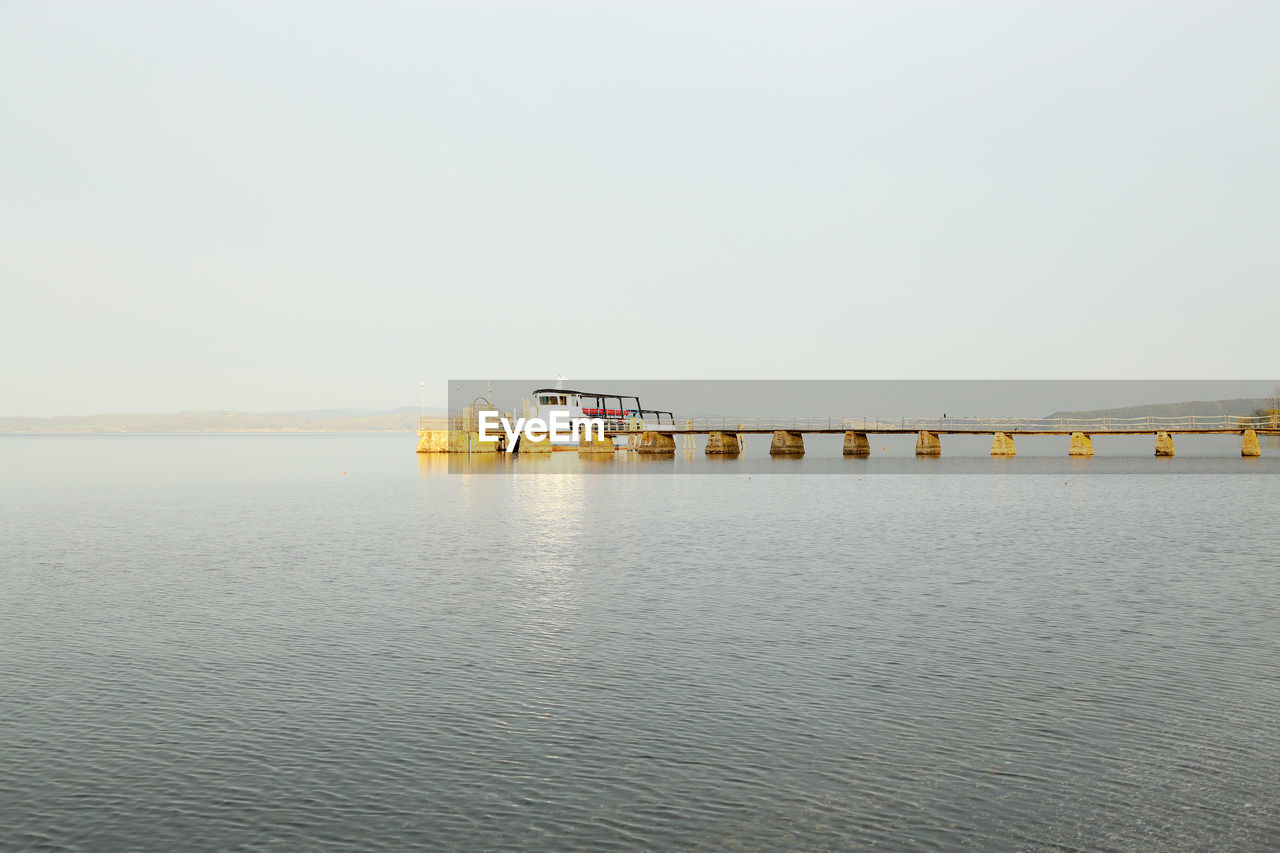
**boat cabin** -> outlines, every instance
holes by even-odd
[[[553,410],[563,411],[571,418],[579,417],[604,418],[606,429],[611,431],[632,429],[634,420],[674,424],[674,416],[670,411],[644,409],[638,396],[612,394],[557,388],[540,388],[531,393],[536,416],[545,420]]]

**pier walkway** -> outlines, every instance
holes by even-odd
[[[1240,433],[1245,430],[1253,430],[1259,434],[1280,434],[1280,422],[1276,418],[1235,415],[1208,416],[1076,419],[1072,418],[855,418],[829,417],[791,418],[753,418],[707,417],[687,419],[681,423],[644,423],[638,427],[608,431],[616,436],[641,431],[656,431],[674,435],[697,434],[726,431],[747,434],[769,434],[781,430],[799,433],[833,434],[853,431],[868,434],[913,434],[925,431],[938,435],[993,434],[997,432],[1020,435],[1070,435],[1075,433],[1131,435],[1154,434],[1159,432],[1197,434]]]
[[[772,435],[771,455],[803,455],[805,434],[843,434],[845,456],[869,456],[871,435],[917,435],[916,456],[939,456],[942,452],[941,436],[960,435],[992,435],[991,456],[1015,457],[1017,436],[1070,436],[1068,455],[1083,457],[1094,456],[1092,438],[1101,435],[1155,435],[1155,456],[1174,456],[1174,435],[1240,434],[1242,457],[1261,456],[1259,435],[1280,435],[1280,419],[1271,414],[1263,417],[1248,415],[1111,418],[908,418],[842,417],[764,418],[702,417],[673,422],[653,422],[631,417],[625,424],[613,420],[604,441],[586,439],[579,444],[580,452],[614,452],[614,437],[627,437],[626,449],[649,454],[675,453],[675,437],[682,436],[686,449],[693,449],[695,436],[706,435],[705,453],[731,455],[741,452],[741,435]],[[505,449],[505,443],[480,443],[476,438],[474,417],[421,419],[418,452],[493,452]],[[548,443],[530,443],[516,448],[522,452],[542,452],[552,449]]]
[[[1071,436],[1067,454],[1078,457],[1094,456],[1093,435],[1155,435],[1155,456],[1175,456],[1173,436],[1189,434],[1237,434],[1242,436],[1241,455],[1247,457],[1261,456],[1258,434],[1280,434],[1280,426],[1274,417],[1214,416],[1111,418],[898,418],[832,418],[750,419],[716,418],[687,419],[683,424],[631,424],[630,429],[613,431],[611,435],[630,435],[628,447],[641,453],[674,453],[676,435],[686,436],[686,447],[691,447],[692,435],[707,434],[706,454],[739,454],[743,434],[772,434],[771,455],[795,456],[804,454],[804,434],[843,434],[845,456],[870,456],[870,435],[916,434],[916,456],[941,456],[941,435],[992,435],[991,456],[1011,457],[1016,455],[1015,436]]]

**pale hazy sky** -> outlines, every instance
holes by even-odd
[[[612,376],[624,378],[1268,378],[1280,373],[1280,4],[1273,2],[846,2],[0,3],[0,415],[191,409],[417,405],[419,380],[443,404],[449,376]]]

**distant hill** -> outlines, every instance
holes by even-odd
[[[213,433],[331,433],[354,432],[414,432],[417,428],[419,411],[416,406],[387,410],[365,409],[329,409],[265,412],[224,411],[193,411],[172,413],[106,414],[47,417],[0,417],[0,434]],[[1046,418],[1101,418],[1245,415],[1274,407],[1276,398],[1242,398],[1229,400],[1164,403],[1085,411],[1061,411],[1050,414]],[[427,406],[426,415],[443,415],[448,410]]]
[[[414,432],[417,428],[419,410],[416,406],[388,410],[360,409],[333,409],[284,412],[196,411],[171,413],[105,414],[47,417],[0,417],[0,434],[180,433]],[[445,414],[445,409],[429,407],[426,414]]]
[[[1275,407],[1275,397],[1243,398],[1213,401],[1196,401],[1143,405],[1085,411],[1061,411],[1050,414],[1046,418],[1085,418],[1168,417],[1240,415],[1248,415],[1259,409],[1264,410]]]

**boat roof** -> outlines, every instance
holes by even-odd
[[[544,393],[551,393],[601,399],[634,399],[636,403],[636,409],[642,414],[666,415],[674,420],[673,414],[665,410],[646,410],[642,408],[642,404],[638,396],[591,392],[560,388],[542,388],[531,391],[532,396]]]
[[[617,398],[640,399],[632,395],[622,395],[614,393],[601,393],[559,388],[540,388],[532,391],[531,394],[549,393],[573,395],[586,397],[609,398]]]

